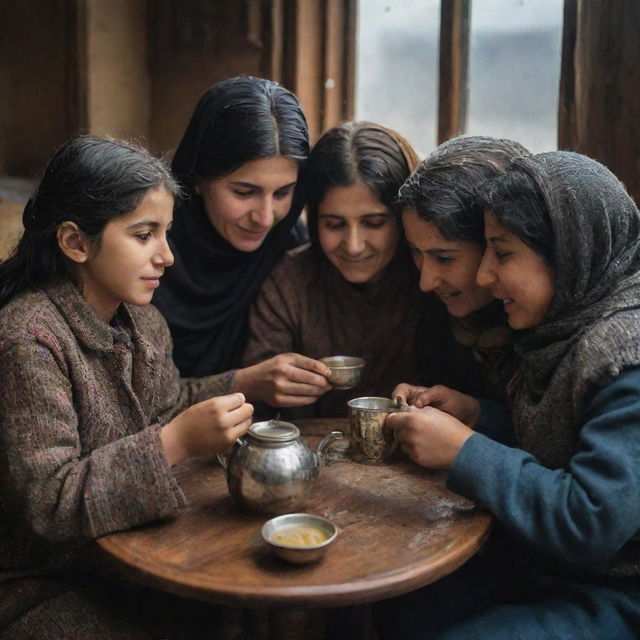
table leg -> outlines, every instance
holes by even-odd
[[[269,640],[324,640],[325,624],[325,611],[321,609],[299,608],[274,608],[269,611]]]
[[[359,605],[361,606],[343,607],[328,609],[306,608],[275,608],[269,610],[269,640],[376,640],[376,635],[373,629],[369,605]]]

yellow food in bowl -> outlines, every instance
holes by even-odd
[[[327,533],[317,528],[306,526],[292,526],[281,529],[273,534],[269,540],[275,544],[293,547],[301,547],[314,546],[325,542],[329,537]]]

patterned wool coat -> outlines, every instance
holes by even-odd
[[[46,637],[44,629],[63,612],[71,624],[85,626],[55,631],[51,637],[148,637],[141,631],[104,631],[98,618],[116,621],[109,613],[92,618],[92,597],[78,597],[80,583],[95,582],[102,569],[96,565],[98,553],[93,538],[174,514],[186,501],[165,457],[160,439],[160,427],[188,405],[229,391],[232,373],[195,380],[181,380],[171,359],[172,345],[167,325],[155,307],[120,305],[113,327],[102,321],[70,281],[19,295],[0,311],[0,637]]]

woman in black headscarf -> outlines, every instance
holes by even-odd
[[[522,361],[510,385],[511,420],[500,425],[498,416],[482,413],[474,399],[452,394],[447,409],[456,416],[467,415],[466,424],[433,407],[395,415],[388,420],[404,450],[421,465],[449,468],[448,487],[486,506],[496,517],[505,547],[493,550],[476,562],[434,588],[416,593],[415,598],[440,596],[456,582],[457,611],[454,616],[422,621],[416,634],[425,634],[425,625],[448,630],[438,638],[637,638],[640,621],[640,411],[640,213],[622,184],[602,164],[572,152],[553,152],[514,161],[508,174],[480,188],[478,206],[485,211],[485,233],[488,245],[477,279],[502,301],[512,328],[526,331],[515,345]],[[518,447],[509,447],[481,434],[489,424],[494,434],[501,425],[505,441],[510,438]],[[395,606],[394,621],[402,618]],[[468,593],[473,580],[473,598]]]
[[[175,345],[174,358],[183,378],[227,373],[229,391],[243,391],[250,399],[270,401],[276,391],[304,394],[313,398],[330,388],[325,378],[331,373],[321,363],[293,355],[279,356],[255,366],[236,371],[247,337],[248,310],[263,281],[285,251],[301,243],[307,235],[298,220],[302,207],[297,188],[298,173],[310,150],[307,124],[299,102],[292,93],[272,81],[248,76],[228,79],[215,85],[202,96],[173,159],[172,171],[184,188],[185,196],[176,207],[170,242],[176,262],[167,272],[153,300],[167,319]]]

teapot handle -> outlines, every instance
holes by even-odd
[[[319,467],[326,466],[334,462],[342,461],[341,458],[329,461],[327,455],[331,444],[335,441],[344,438],[344,433],[340,431],[333,431],[322,439],[317,448],[316,456]]]
[[[244,444],[244,440],[241,438],[237,438],[234,444],[230,447],[221,452],[218,452],[216,455],[218,461],[224,470],[226,471],[228,467],[228,463],[229,459],[235,450]]]

